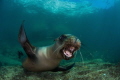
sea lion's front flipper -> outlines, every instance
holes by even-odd
[[[36,60],[37,58],[34,51],[35,49],[36,48],[32,46],[27,38],[24,28],[24,20],[23,23],[22,22],[19,32],[19,36],[18,34],[19,41],[21,44],[28,57],[32,60]]]
[[[72,64],[66,67],[58,67],[51,71],[54,71],[52,72],[63,71],[67,71],[71,69],[75,64],[75,63]]]

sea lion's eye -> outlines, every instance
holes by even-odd
[[[62,41],[68,37],[64,35],[61,35],[59,38],[60,41]]]

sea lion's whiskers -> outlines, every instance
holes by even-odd
[[[73,60],[75,63],[76,56],[78,52],[76,50],[74,60]]]
[[[84,68],[84,61],[81,51],[79,49],[79,53],[80,53],[83,65]]]
[[[53,54],[62,46],[64,45],[59,46],[57,49],[54,50]]]

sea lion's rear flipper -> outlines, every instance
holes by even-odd
[[[75,63],[72,64],[66,67],[58,67],[51,71],[54,71],[52,72],[63,71],[67,71],[71,69],[75,64]]]
[[[19,41],[21,44],[28,57],[32,60],[36,60],[37,59],[35,54],[34,51],[35,47],[32,46],[27,38],[24,28],[24,20],[23,23],[22,22],[19,32],[19,36],[18,34]]]

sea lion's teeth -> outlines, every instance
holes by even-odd
[[[70,51],[74,51],[75,47],[70,47]]]
[[[73,55],[68,51],[64,51],[64,53],[67,57],[71,57]]]

